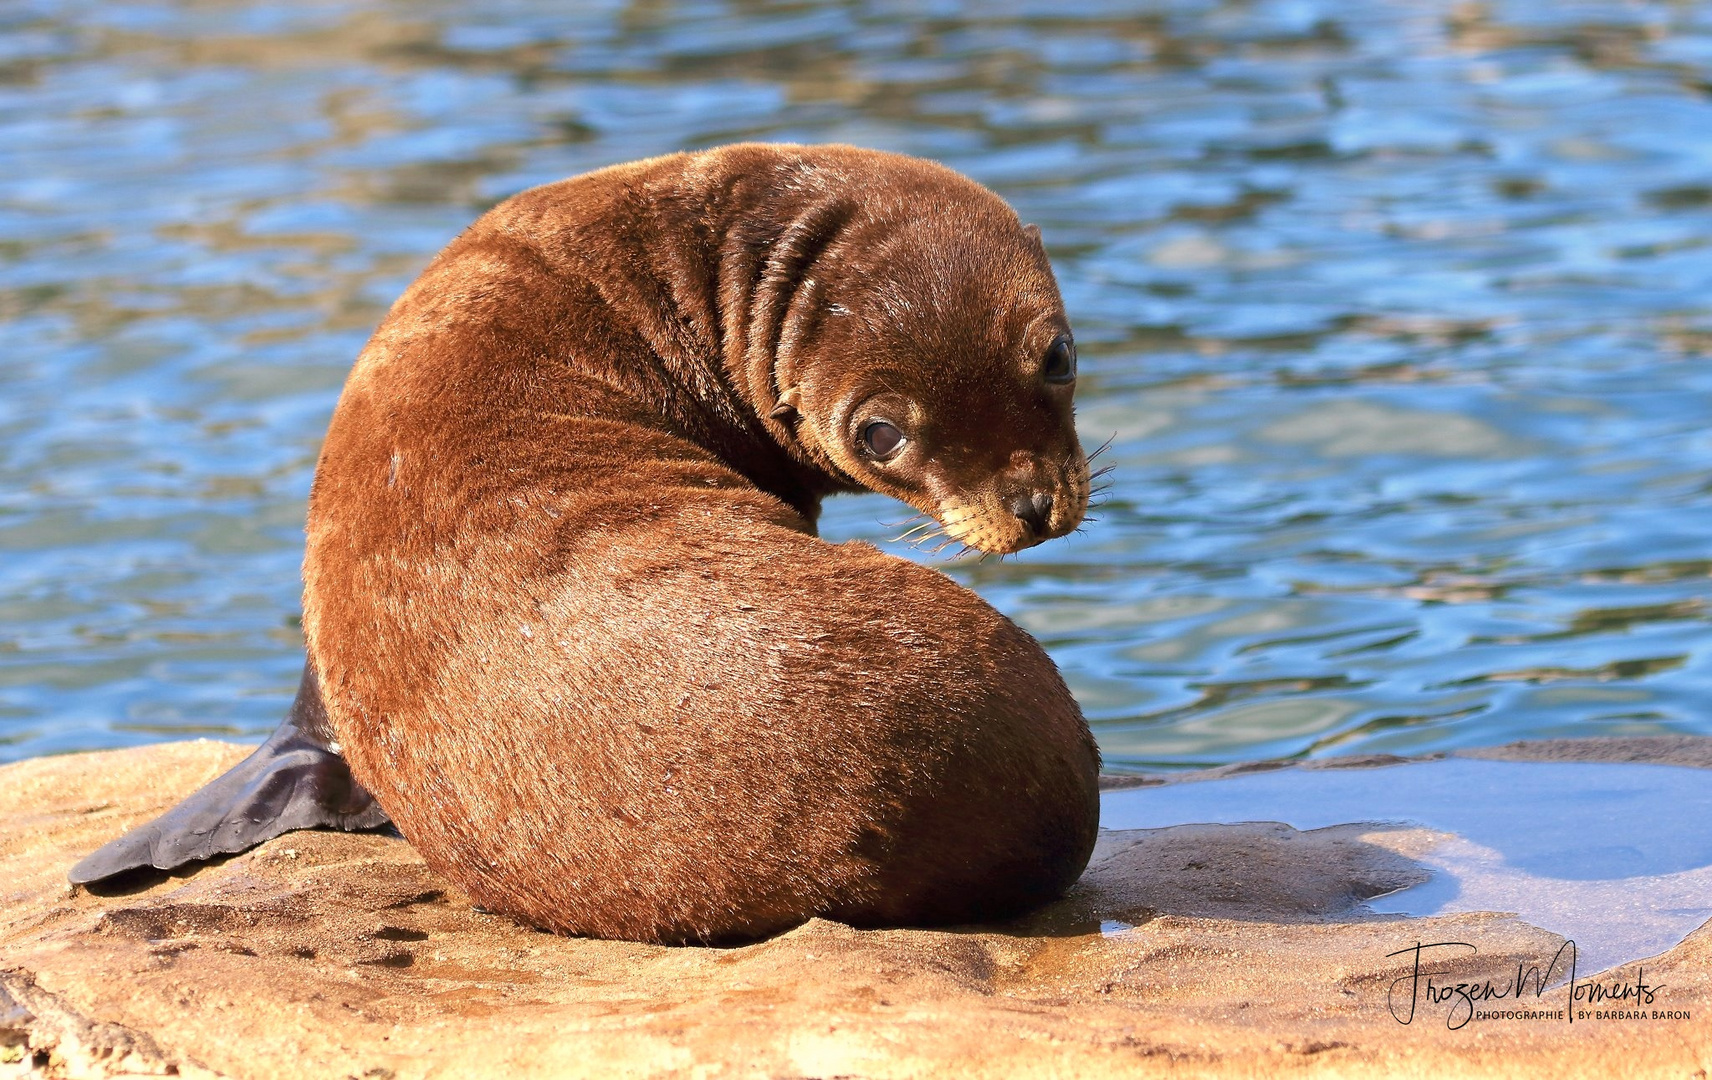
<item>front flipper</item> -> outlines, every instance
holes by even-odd
[[[238,853],[291,830],[320,827],[354,831],[387,825],[389,816],[355,780],[334,744],[313,667],[306,663],[298,694],[282,725],[253,753],[162,816],[115,839],[74,866],[67,876],[73,884],[88,884],[149,867],[166,870],[219,855]]]

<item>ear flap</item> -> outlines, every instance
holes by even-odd
[[[1023,225],[1023,232],[1037,243],[1041,243],[1041,232],[1039,226],[1033,223],[1027,223]]]
[[[778,402],[769,414],[770,418],[783,421],[789,419],[797,414],[800,402],[800,388],[792,386],[786,389],[780,393]]]

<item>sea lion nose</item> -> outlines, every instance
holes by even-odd
[[[1044,492],[1031,495],[1019,495],[1010,503],[1010,508],[1015,515],[1030,527],[1035,537],[1043,537],[1048,530],[1053,504],[1053,496]]]

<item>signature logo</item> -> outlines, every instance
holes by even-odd
[[[1571,1022],[1587,1020],[1691,1019],[1688,1010],[1649,1010],[1664,985],[1644,982],[1644,968],[1638,968],[1633,979],[1582,980],[1577,977],[1577,952],[1574,940],[1566,940],[1544,965],[1519,960],[1511,977],[1472,978],[1438,965],[1457,961],[1464,972],[1469,958],[1479,954],[1473,943],[1453,941],[1421,943],[1387,954],[1387,958],[1410,956],[1410,971],[1392,981],[1387,994],[1388,1010],[1400,1024],[1408,1025],[1429,1009],[1443,1008],[1447,1027],[1455,1031],[1475,1020],[1538,1020]],[[1547,997],[1547,989],[1561,989],[1562,996]]]

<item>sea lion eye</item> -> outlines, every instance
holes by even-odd
[[[907,441],[901,431],[891,423],[881,420],[870,421],[863,428],[861,434],[862,445],[868,455],[877,460],[885,460],[894,455]]]
[[[1048,383],[1067,384],[1072,382],[1076,379],[1077,356],[1072,339],[1067,335],[1061,334],[1053,342],[1047,351],[1042,370],[1043,376]]]

